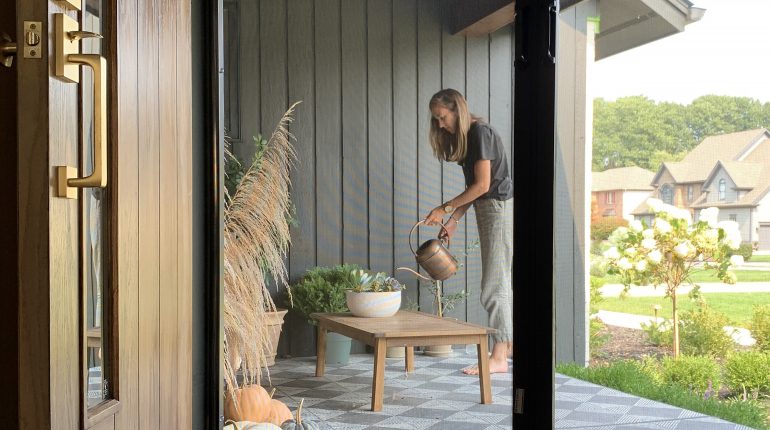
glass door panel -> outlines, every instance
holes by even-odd
[[[82,212],[82,270],[81,283],[83,290],[84,361],[86,404],[89,409],[112,397],[109,382],[110,350],[110,285],[109,246],[105,242],[109,237],[107,205],[108,192],[106,188],[83,188],[81,208]],[[108,3],[103,0],[85,0],[81,18],[81,27],[83,31],[97,33],[105,38],[86,37],[81,40],[81,52],[85,54],[99,54],[107,58],[109,44],[107,38],[109,34],[107,10]],[[90,68],[82,68],[81,93],[83,140],[81,144],[81,170],[86,173],[93,171],[94,108],[93,73]]]

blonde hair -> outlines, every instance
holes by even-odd
[[[431,115],[431,121],[429,137],[431,146],[435,157],[443,161],[461,162],[465,159],[467,152],[467,135],[473,120],[479,119],[471,114],[468,110],[467,103],[462,94],[453,89],[443,89],[432,96],[428,107],[432,109],[437,106],[443,107],[455,113],[457,118],[457,122],[454,135],[440,128],[438,120]]]

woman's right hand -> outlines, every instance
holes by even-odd
[[[442,240],[446,238],[451,240],[457,228],[457,224],[454,218],[450,217],[446,224],[444,226],[445,230],[441,228],[438,238]]]

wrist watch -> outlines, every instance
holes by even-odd
[[[446,214],[447,213],[451,213],[455,210],[454,209],[449,203],[450,202],[446,202],[445,204],[444,202],[443,208]]]

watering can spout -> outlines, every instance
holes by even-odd
[[[401,270],[410,272],[415,275],[415,276],[425,280],[433,282],[434,280],[425,276],[410,268],[404,267],[400,267],[395,270]]]

